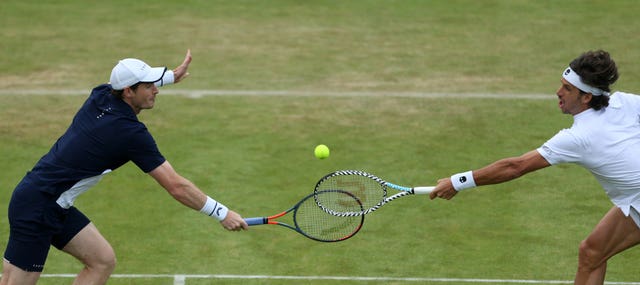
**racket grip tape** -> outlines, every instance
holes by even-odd
[[[246,218],[244,219],[246,223],[250,226],[257,225],[261,225],[266,224],[268,223],[268,219],[265,217],[255,217],[253,218]]]
[[[425,187],[415,187],[413,188],[414,194],[428,194],[432,192],[435,187],[429,186],[430,187],[423,186]]]

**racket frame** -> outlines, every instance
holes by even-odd
[[[300,206],[308,199],[314,198],[318,206],[318,202],[317,195],[326,192],[337,192],[346,194],[351,197],[360,205],[360,208],[364,210],[364,208],[358,197],[349,192],[342,190],[335,190],[331,189],[312,193],[306,196],[293,206],[287,210],[271,216],[246,218],[244,219],[249,226],[262,225],[266,224],[273,225],[277,225],[285,227],[295,231],[312,240],[323,242],[335,242],[347,240],[357,234],[363,226],[364,220],[364,215],[360,220],[359,224],[350,234],[338,239],[322,239],[309,234],[302,230],[298,222],[297,216],[297,212]],[[291,212],[293,212],[293,218],[294,226],[284,222],[275,220]],[[328,212],[322,208],[328,214],[332,214]],[[345,217],[354,217],[352,216],[342,216]]]
[[[398,198],[410,195],[423,194],[428,194],[432,192],[435,187],[431,186],[408,187],[388,182],[372,174],[358,170],[338,170],[326,175],[317,182],[314,190],[314,194],[326,190],[319,190],[320,187],[325,181],[337,176],[357,175],[365,177],[373,180],[380,184],[383,194],[383,199],[373,206],[360,212],[342,212],[333,210],[325,207],[316,199],[316,204],[326,212],[333,215],[346,217],[357,216],[363,216],[375,211],[384,205]],[[388,197],[387,196],[387,188],[391,188],[400,192]],[[346,192],[351,192],[339,189]]]

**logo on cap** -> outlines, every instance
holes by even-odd
[[[568,75],[571,71],[571,69],[569,68],[567,68],[564,73],[564,75]]]

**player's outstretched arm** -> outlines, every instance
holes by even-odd
[[[221,225],[228,230],[239,230],[248,229],[248,226],[241,216],[235,212],[230,210],[225,206],[209,197],[198,188],[192,182],[178,174],[172,167],[168,161],[165,162],[149,173],[172,197],[187,207],[197,210],[220,221]]]
[[[518,157],[513,157],[501,159],[477,170],[456,174],[450,177],[439,179],[436,188],[430,194],[430,199],[441,198],[449,200],[455,196],[460,191],[464,189],[482,185],[496,184],[506,182],[517,178],[528,173],[550,166],[544,157],[536,150],[532,150]],[[471,176],[459,182],[457,188],[454,184],[454,180],[464,174],[464,175]]]

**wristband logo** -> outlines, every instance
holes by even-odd
[[[214,208],[209,215],[209,216],[213,216],[214,215],[220,217],[220,211],[222,208],[223,207],[218,207],[219,203],[217,201],[216,204],[215,203]]]
[[[467,180],[466,176],[460,176],[458,180],[459,180],[460,183],[464,183],[468,181]]]

